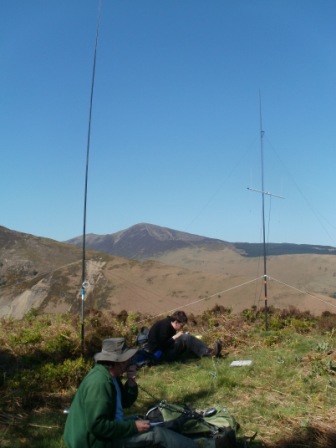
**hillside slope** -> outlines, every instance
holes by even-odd
[[[156,260],[137,261],[110,255],[103,252],[87,251],[86,266],[88,287],[86,291],[85,309],[99,309],[119,312],[124,309],[152,314],[166,313],[173,309],[185,307],[187,312],[197,313],[218,304],[237,312],[252,306],[264,307],[262,265],[259,258],[242,256],[229,244],[207,244],[201,239],[199,245],[190,237],[193,242],[181,249],[168,250],[158,255]],[[32,308],[51,313],[70,312],[79,315],[81,307],[81,249],[72,245],[11,231],[2,227],[0,231],[1,250],[0,255],[0,316],[20,318]],[[331,296],[335,294],[335,255],[288,255],[269,258],[269,304],[281,308],[293,306],[319,314],[325,310],[334,311],[336,302]]]

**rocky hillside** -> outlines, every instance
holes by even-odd
[[[7,316],[20,317],[32,308],[61,310],[65,312],[69,305],[62,306],[65,302],[74,300],[80,290],[81,278],[81,266],[82,252],[80,248],[52,240],[10,230],[4,227],[0,227],[0,316]],[[88,272],[92,271],[92,268],[88,268]]]
[[[173,309],[187,307],[187,312],[198,313],[218,304],[235,312],[239,312],[254,305],[258,307],[264,307],[262,258],[243,256],[241,250],[229,243],[188,234],[154,226],[139,225],[113,235],[113,243],[120,249],[127,248],[133,259],[108,254],[102,251],[89,250],[92,245],[87,244],[86,261],[86,281],[85,308],[108,310],[118,312],[125,310],[153,314],[165,313]],[[32,308],[49,313],[70,312],[78,316],[81,308],[82,247],[12,231],[0,226],[0,317],[5,316],[20,318]],[[268,292],[269,304],[281,308],[292,306],[318,314],[326,310],[334,312],[336,308],[336,270],[335,255],[318,253],[269,256],[267,260],[269,280]],[[135,260],[135,254],[142,255],[143,259]],[[155,253],[151,260],[144,258]]]
[[[7,286],[13,284],[18,284],[56,269],[66,264],[78,261],[81,257],[81,250],[77,247],[72,247],[67,244],[57,242],[53,240],[10,230],[0,226],[0,286]]]

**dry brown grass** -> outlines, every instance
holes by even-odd
[[[117,313],[125,309],[153,315],[164,314],[176,308],[185,308],[188,313],[198,314],[218,303],[236,314],[251,306],[263,307],[262,259],[243,257],[229,247],[219,250],[196,248],[168,252],[154,260],[140,262],[88,251],[87,256],[87,268],[89,287],[86,293],[86,310],[96,309],[109,310]],[[19,319],[32,307],[51,313],[70,312],[79,313],[81,306],[81,252],[78,248],[31,236],[24,238],[19,233],[16,251],[7,250],[5,246],[0,250],[1,260],[8,260],[0,265],[0,316],[11,316]],[[336,291],[335,255],[287,255],[268,257],[268,303],[278,308],[285,308],[291,305],[318,315],[325,311],[336,311],[336,301],[333,297]]]

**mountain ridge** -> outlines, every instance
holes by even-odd
[[[99,235],[91,233],[86,235],[86,247],[91,249],[105,252],[112,255],[121,256],[126,258],[142,260],[154,258],[168,251],[178,250],[190,247],[204,247],[220,249],[230,248],[243,256],[250,257],[255,257],[260,256],[263,252],[263,243],[231,242],[197,235],[147,223],[139,223],[128,228],[111,234]],[[289,243],[267,243],[267,255],[271,256],[293,254],[327,254],[336,255],[336,248],[329,246]],[[78,246],[82,246],[82,236],[78,236],[64,242]]]

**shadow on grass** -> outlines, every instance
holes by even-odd
[[[15,355],[11,352],[10,351],[5,349],[1,349],[0,352],[0,370],[1,374],[0,379],[0,388],[5,383],[7,375],[12,373],[16,368],[17,364],[17,359]]]
[[[336,448],[336,429],[332,428],[325,428],[321,426],[313,426],[313,425],[306,428],[298,428],[292,438],[283,439],[272,445],[267,445],[267,448]]]
[[[238,448],[336,448],[336,429],[324,428],[316,426],[310,426],[306,428],[301,428],[294,429],[295,435],[281,439],[273,443],[265,443],[259,440],[254,440],[251,442],[238,437],[237,441],[238,445]]]
[[[255,440],[244,445],[241,440],[238,444],[239,448],[247,447],[254,448],[336,448],[336,430],[333,428],[325,428],[313,425],[306,428],[297,428],[293,430],[295,434],[291,437],[283,438],[273,443],[265,443],[259,440]]]
[[[62,439],[64,426],[66,417],[62,412],[57,412],[50,410],[44,411],[30,413],[20,425],[0,425],[0,446],[8,448],[21,448],[34,446],[34,448],[62,448],[65,446]]]
[[[63,448],[64,444],[62,440],[63,431],[66,417],[61,411],[47,410],[40,413],[33,412],[27,417],[25,422],[21,422],[20,426],[15,425],[11,426],[0,425],[0,446],[14,448],[34,446],[36,448]],[[287,437],[273,443],[264,443],[263,441],[256,439],[251,442],[244,443],[244,439],[238,437],[238,448],[336,448],[336,430],[315,426],[311,426],[306,428],[298,428],[294,430],[295,434],[291,437]]]

